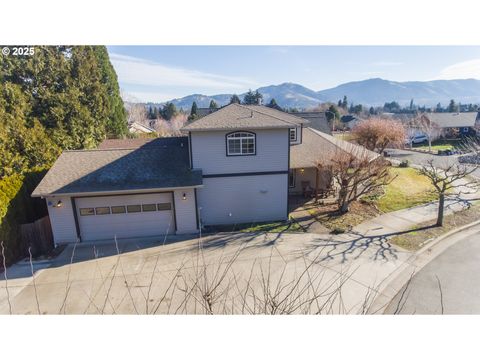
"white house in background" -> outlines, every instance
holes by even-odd
[[[96,150],[64,151],[31,195],[45,198],[52,226],[55,243],[123,238],[134,238],[167,234],[195,233],[204,225],[234,224],[281,220],[288,219],[288,194],[302,194],[307,186],[317,191],[330,188],[332,178],[326,173],[322,173],[314,166],[319,162],[327,162],[337,151],[349,151],[355,146],[308,127],[307,121],[291,114],[262,106],[250,106],[231,104],[182,128],[186,136],[180,137],[148,139],[106,140]]]
[[[128,125],[128,129],[130,133],[142,134],[146,134],[155,132],[156,131],[152,128],[146,125],[136,122],[133,122]]]

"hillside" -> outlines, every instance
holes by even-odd
[[[421,81],[397,82],[376,78],[342,84],[336,87],[319,91],[315,91],[298,84],[290,83],[284,83],[277,85],[273,85],[257,88],[264,97],[264,103],[268,103],[273,97],[281,107],[310,108],[327,101],[336,102],[344,96],[348,97],[349,102],[371,106],[377,106],[382,105],[386,102],[396,101],[402,105],[408,104],[412,98],[417,105],[433,106],[440,102],[445,106],[451,99],[463,103],[480,103],[480,80],[473,79]],[[194,100],[199,107],[207,107],[212,99],[220,105],[228,104],[231,94],[209,95],[194,94],[181,98],[171,100],[177,107],[189,110]],[[241,99],[245,94],[239,94]]]

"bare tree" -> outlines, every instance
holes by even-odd
[[[439,202],[436,226],[443,226],[444,211],[445,197],[448,192],[454,189],[460,190],[460,194],[463,188],[471,191],[475,191],[478,187],[479,183],[478,179],[468,177],[480,166],[479,164],[472,165],[462,164],[456,162],[452,162],[449,164],[445,164],[440,168],[434,165],[434,160],[430,159],[423,165],[419,171],[419,173],[427,177],[433,186],[438,196]]]
[[[436,139],[441,133],[441,128],[436,123],[432,121],[424,114],[417,116],[410,121],[407,126],[415,133],[409,135],[410,147],[412,147],[413,137],[419,132],[427,137],[429,148],[430,153],[431,151],[432,141]]]
[[[397,121],[375,117],[359,122],[352,130],[353,139],[359,144],[372,151],[377,151],[381,154],[387,146],[393,147],[402,146],[405,138],[405,129],[401,123]]]
[[[322,170],[330,171],[334,180],[339,186],[338,206],[340,214],[348,212],[350,203],[371,192],[391,182],[394,178],[391,177],[388,169],[390,165],[383,157],[378,156],[374,157],[370,151],[366,150],[356,150],[352,147],[352,151],[340,151],[334,155],[329,164],[318,163],[317,167]]]

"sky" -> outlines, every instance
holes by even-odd
[[[126,97],[146,102],[161,102],[193,94],[212,95],[226,93],[240,93],[263,86],[276,85],[286,82],[297,83],[316,91],[334,87],[343,83],[374,78],[381,78],[394,81],[424,81],[440,79],[458,79],[473,78],[480,79],[480,46],[107,46],[110,59],[117,73],[121,90]]]

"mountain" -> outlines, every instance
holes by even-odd
[[[315,91],[298,84],[290,83],[283,83],[279,85],[273,85],[259,88],[258,90],[264,97],[264,104],[268,103],[273,97],[281,107],[295,107],[301,109],[306,109],[314,107],[320,103],[329,101],[336,103],[346,95],[350,103],[361,104],[368,106],[380,106],[387,102],[395,101],[403,105],[409,104],[412,98],[416,105],[434,106],[439,102],[446,106],[451,99],[463,103],[480,103],[480,80],[472,79],[420,81],[398,82],[376,78],[342,84],[336,87],[319,91]],[[199,107],[208,107],[211,100],[215,100],[219,106],[228,104],[231,94],[224,94],[209,96],[198,94],[194,94],[182,98],[170,100],[179,108],[189,110],[194,100]],[[240,99],[246,94],[239,94]]]
[[[395,101],[403,105],[408,104],[412,98],[416,104],[420,105],[433,106],[440,102],[445,105],[453,98],[456,102],[467,103],[476,103],[480,102],[480,80],[471,79],[455,80],[438,80],[422,82],[418,81],[402,82],[397,82],[377,78],[360,81],[345,83],[334,88],[316,92],[319,96],[330,101],[336,101],[346,95],[351,102],[369,105],[382,105],[386,102]]]

